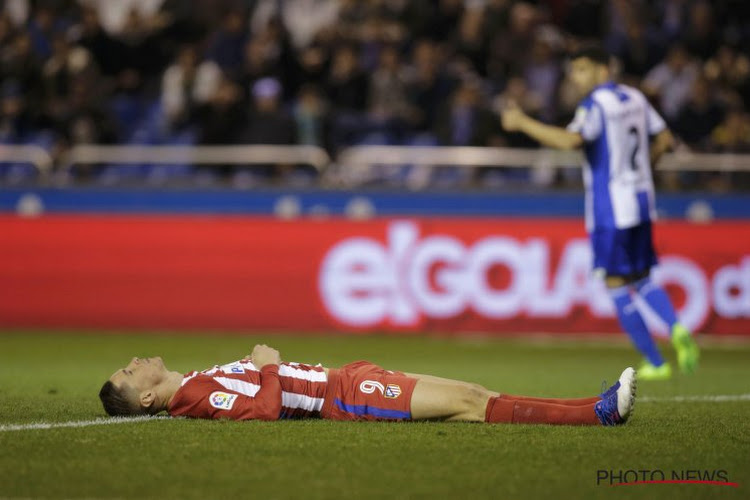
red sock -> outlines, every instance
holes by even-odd
[[[578,406],[568,406],[546,402],[523,400],[512,400],[496,397],[489,400],[486,412],[485,421],[491,423],[515,423],[538,424],[569,425],[599,425],[600,423],[594,411],[594,403]]]
[[[503,399],[518,401],[530,401],[543,402],[569,406],[582,406],[598,402],[602,398],[598,396],[586,398],[565,399],[551,398],[542,398],[505,394],[501,394],[499,397]]]

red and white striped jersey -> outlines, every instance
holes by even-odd
[[[323,367],[297,363],[283,363],[279,365],[266,365],[259,371],[248,358],[199,372],[193,371],[186,374],[180,387],[169,404],[167,411],[172,416],[185,416],[199,418],[226,418],[234,420],[247,420],[251,419],[272,420],[287,418],[318,417],[321,410],[327,385],[327,376]]]

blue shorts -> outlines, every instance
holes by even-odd
[[[608,276],[636,276],[648,273],[651,268],[657,264],[657,259],[652,242],[652,228],[650,222],[645,222],[627,229],[605,228],[596,228],[589,234],[592,246],[594,259],[593,265],[595,272],[603,272]]]

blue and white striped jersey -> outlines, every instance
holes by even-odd
[[[586,192],[586,226],[589,231],[601,227],[622,229],[655,219],[655,199],[650,160],[649,136],[655,135],[666,128],[665,122],[653,108],[641,92],[628,86],[609,82],[595,88],[580,104],[573,120],[568,127],[569,131],[580,133],[584,141],[585,162],[583,175]]]

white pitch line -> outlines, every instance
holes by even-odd
[[[16,424],[0,425],[0,432],[31,430],[41,430],[59,428],[76,428],[100,425],[107,425],[133,423],[161,420],[170,420],[174,418],[166,416],[139,416],[137,417],[122,417],[104,418],[84,421],[52,422],[48,423],[44,422],[25,424]],[[649,396],[639,397],[637,401],[643,403],[666,402],[727,402],[750,401],[750,392],[745,394],[725,395],[699,395],[677,396],[657,397]]]
[[[157,420],[166,420],[172,418],[165,416],[139,416],[137,417],[121,417],[105,418],[83,421],[55,422],[42,422],[26,424],[16,424],[0,425],[0,432],[31,430],[39,430],[59,428],[72,428],[85,427],[99,425],[108,425],[130,423],[134,423]]]
[[[727,402],[750,401],[750,393],[744,393],[746,394],[724,395],[697,395],[679,396],[657,397],[652,397],[646,396],[637,398],[637,402]]]

